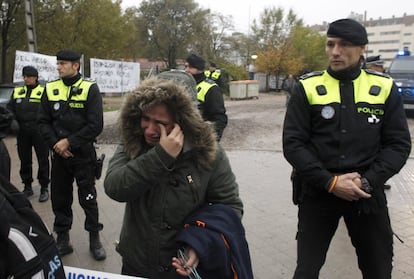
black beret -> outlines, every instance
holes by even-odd
[[[192,54],[187,57],[186,62],[192,67],[200,70],[204,70],[205,68],[205,60],[201,57],[194,54]]]
[[[26,66],[24,67],[23,67],[22,71],[22,75],[25,76],[38,77],[38,73],[37,69],[31,66]]]
[[[370,56],[366,58],[366,65],[376,65],[380,66],[384,65],[385,61],[383,60],[381,60],[380,55],[376,55],[378,56]]]
[[[329,24],[329,27],[327,31],[327,37],[338,37],[348,41],[355,45],[359,46],[368,44],[368,36],[366,30],[364,26],[358,22],[352,19],[339,19]]]
[[[212,62],[210,62],[210,66],[216,68],[217,68],[217,67],[216,63]]]
[[[79,52],[72,50],[61,50],[56,53],[57,60],[74,61],[79,61],[81,57],[81,55]]]

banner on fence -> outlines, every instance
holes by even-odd
[[[118,61],[98,59],[90,58],[91,79],[96,81],[99,87],[101,92],[110,93],[122,93],[130,91],[134,89],[139,86],[140,78],[140,63],[130,62]]]
[[[23,82],[22,70],[24,66],[33,66],[38,70],[39,74],[39,80],[48,81],[54,80],[59,78],[56,65],[56,56],[52,56],[31,52],[20,51],[16,51],[15,64],[13,78],[13,82]]]

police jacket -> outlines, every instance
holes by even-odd
[[[117,251],[121,254],[124,261],[140,272],[139,276],[149,278],[179,278],[171,263],[172,257],[177,255],[176,233],[182,228],[185,217],[202,205],[208,202],[226,204],[236,211],[241,218],[243,205],[238,193],[238,186],[230,166],[229,160],[225,152],[216,141],[213,128],[201,118],[193,102],[183,89],[141,94],[130,93],[120,114],[121,143],[110,160],[104,182],[105,191],[108,196],[117,201],[126,203],[124,217]],[[152,147],[147,145],[143,138],[145,133],[140,127],[141,103],[146,104],[155,99],[179,110],[171,112],[180,119],[185,141],[182,153],[176,158],[171,157],[159,144]]]
[[[57,141],[64,138],[68,138],[72,150],[76,149],[88,143],[92,143],[101,132],[103,128],[103,115],[102,98],[97,83],[85,80],[79,74],[71,78],[60,79],[47,83],[42,98],[37,120],[42,135],[49,147],[52,148]]]
[[[285,157],[309,187],[315,187],[323,190],[335,173],[359,172],[362,176],[366,177],[373,187],[380,187],[403,167],[410,153],[411,145],[411,140],[401,99],[391,78],[372,71],[364,70],[357,67],[351,70],[334,73],[330,68],[326,71],[313,73],[302,77],[300,81],[300,85],[295,88],[285,116],[283,139],[283,151]]]
[[[207,204],[198,209],[185,219],[184,228],[177,234],[177,241],[193,248],[196,252],[200,261],[197,270],[201,278],[230,279],[252,279],[253,275],[249,250],[245,235],[245,231],[240,219],[236,214],[232,208],[222,204]]]
[[[227,124],[227,120],[226,109],[225,110],[223,95],[219,86],[211,80],[205,77],[204,72],[194,76],[197,83],[197,98],[199,102],[199,109],[202,115],[204,120],[209,121],[214,123],[216,132],[219,139],[220,139]]]
[[[34,128],[35,124],[36,124],[37,114],[44,89],[44,87],[37,83],[36,85],[32,86],[28,86],[24,85],[15,87],[15,88],[8,104],[7,107],[14,115],[15,119],[19,122],[20,128]]]

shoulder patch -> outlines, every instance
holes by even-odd
[[[387,78],[391,78],[390,77],[388,74],[375,71],[369,69],[365,69],[366,73],[374,75],[383,77]]]
[[[315,72],[311,72],[303,75],[299,77],[299,79],[303,80],[311,77],[318,76],[322,75],[324,72],[325,71],[313,71]]]

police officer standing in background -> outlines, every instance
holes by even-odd
[[[39,202],[44,202],[48,200],[49,196],[48,190],[49,178],[49,150],[39,132],[38,126],[36,122],[37,114],[44,88],[38,81],[38,73],[37,69],[31,66],[25,66],[22,70],[24,85],[15,87],[12,95],[7,107],[14,115],[19,127],[17,138],[17,147],[18,155],[21,161],[20,174],[24,187],[23,191],[28,198],[33,195],[32,185],[33,177],[32,148],[34,148],[38,162],[38,173],[37,177],[41,186]]]
[[[79,72],[81,54],[72,50],[62,50],[57,53],[57,68],[60,79],[47,83],[42,98],[41,105],[38,116],[38,121],[43,138],[52,150],[51,193],[52,208],[55,215],[54,230],[57,234],[57,246],[61,256],[74,252],[69,240],[69,231],[72,225],[73,217],[72,209],[73,195],[73,180],[77,182],[79,202],[86,215],[85,228],[89,233],[90,241],[90,250],[95,260],[102,260],[106,258],[106,254],[99,237],[99,231],[103,229],[103,225],[98,220],[98,212],[97,195],[95,185],[95,172],[96,154],[94,142],[103,129],[103,114],[102,97],[96,83],[83,79]]]
[[[380,55],[376,55],[378,56],[370,56],[366,58],[365,63],[365,68],[371,70],[383,73],[385,72],[384,65],[385,61],[380,58]]]
[[[205,70],[205,74],[207,78],[212,80],[213,81],[219,86],[222,91],[222,94],[224,91],[224,85],[222,77],[222,74],[220,69],[217,69],[217,67],[216,63],[212,62],[210,62],[208,70]]]
[[[294,186],[294,202],[298,204],[297,263],[294,278],[316,279],[325,261],[328,248],[337,228],[339,220],[342,216],[358,258],[358,264],[364,279],[391,279],[393,255],[393,236],[383,184],[404,166],[411,150],[411,139],[401,98],[392,79],[380,73],[361,69],[361,63],[368,40],[366,29],[358,22],[351,19],[341,19],[331,23],[328,28],[325,50],[329,61],[329,66],[327,70],[308,74],[301,77],[300,84],[296,86],[289,102],[284,122],[283,143],[284,156],[294,168],[293,182]]]
[[[204,71],[205,69],[205,61],[202,57],[192,54],[187,57],[185,65],[185,71],[193,76],[197,84],[197,99],[199,103],[199,109],[204,120],[212,122],[215,126],[218,142],[221,138],[224,130],[227,125],[227,121],[226,108],[225,110],[223,95],[218,85],[213,81],[207,78]]]

